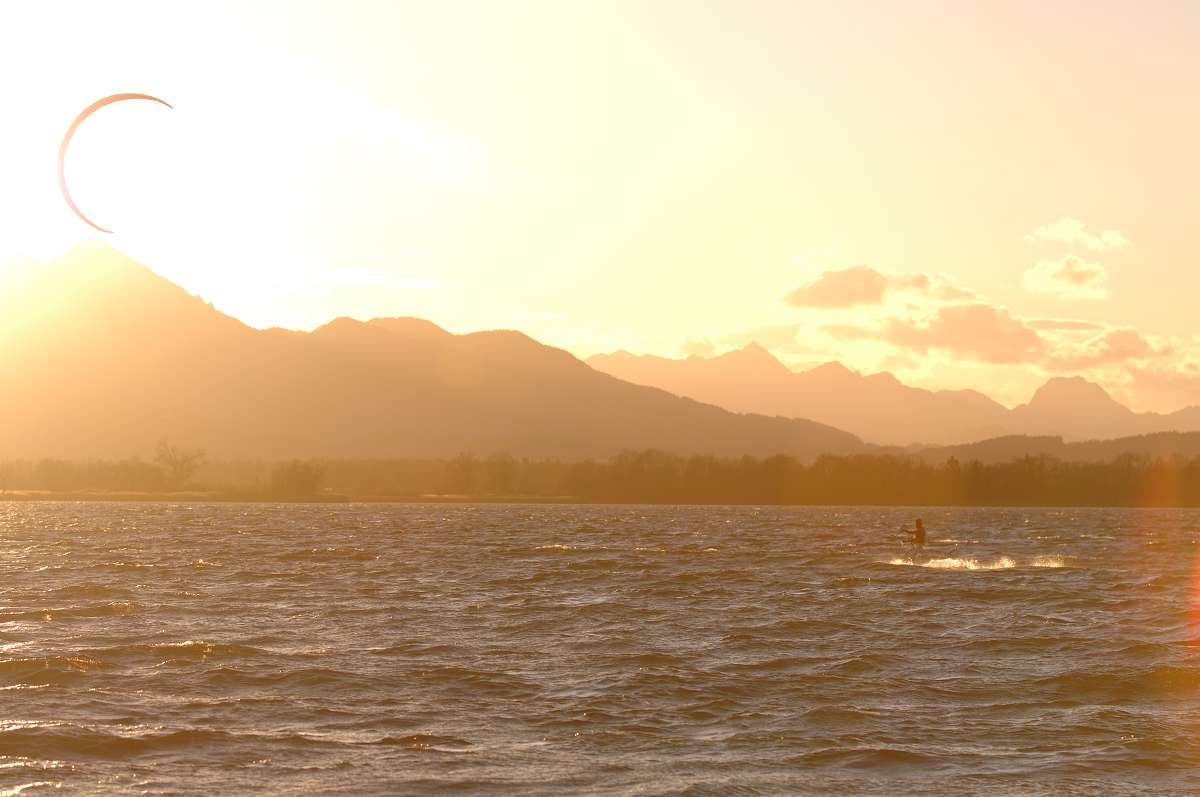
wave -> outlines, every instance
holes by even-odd
[[[666,652],[654,651],[632,653],[622,653],[606,656],[605,662],[624,667],[635,668],[665,668],[670,667],[675,668],[686,667],[689,663],[688,659],[683,656]]]
[[[371,745],[396,746],[413,750],[437,752],[461,752],[474,746],[470,742],[456,737],[422,734],[414,734],[402,737],[387,736],[375,741],[365,743]]]
[[[278,558],[283,561],[367,561],[378,559],[378,555],[356,547],[324,547],[322,548],[313,548],[281,554]]]
[[[77,584],[64,586],[54,590],[56,594],[67,596],[92,597],[107,597],[119,595],[127,595],[130,591],[124,588],[95,584]]]
[[[55,620],[77,618],[88,618],[127,614],[142,608],[142,604],[132,601],[115,601],[109,603],[91,606],[87,606],[52,608],[0,612],[0,622],[8,622],[34,620]]]
[[[341,689],[372,689],[377,686],[376,679],[359,673],[328,668],[299,668],[281,672],[249,672],[231,667],[219,667],[205,673],[208,682],[222,686],[236,686],[266,688],[286,688],[296,690],[332,688]]]
[[[1185,666],[1161,665],[1151,668],[1123,668],[1108,670],[1094,670],[1066,672],[1035,679],[1031,683],[1038,688],[1057,692],[1075,699],[1110,704],[1136,700],[1151,695],[1159,698],[1176,697],[1190,700],[1200,688],[1200,670]]]
[[[878,720],[880,712],[865,711],[853,706],[844,706],[829,705],[815,707],[804,712],[801,716],[806,723],[838,726],[845,725],[861,725]]]
[[[223,643],[200,640],[183,640],[185,641],[122,645],[88,652],[100,657],[105,661],[113,661],[119,659],[151,657],[158,660],[167,659],[162,663],[176,663],[196,661],[205,661],[211,658],[230,658],[235,659],[269,655],[267,651],[259,648],[232,643]]]
[[[911,566],[936,569],[966,571],[981,571],[1004,570],[1020,567],[1062,568],[1067,566],[1065,558],[1057,556],[1039,556],[1027,561],[1021,562],[1009,556],[1002,555],[990,561],[972,557],[947,557],[924,560],[915,560],[911,557],[898,557],[888,560],[885,564]]]
[[[322,743],[300,735],[291,734],[278,738],[260,734],[237,734],[220,731],[195,729],[148,733],[126,732],[116,733],[64,723],[16,727],[0,730],[0,755],[66,759],[85,758],[119,760],[177,750],[199,750],[243,742],[258,746],[266,739],[281,741],[294,745],[316,745]]]
[[[25,685],[56,685],[66,683],[91,671],[111,667],[109,663],[87,656],[78,655],[74,656],[56,656],[10,659],[0,661],[0,682]]]
[[[460,691],[469,693],[473,696],[485,693],[519,695],[531,695],[537,691],[537,687],[532,683],[514,674],[455,666],[438,666],[419,671],[413,674],[422,682],[449,691]]]
[[[903,558],[899,557],[889,560],[886,564],[912,566],[937,569],[970,571],[981,570],[995,570],[1010,569],[1016,567],[1016,561],[1009,557],[1003,556],[991,562],[984,562],[972,557],[950,557],[922,560],[916,560],[911,557]]]
[[[937,759],[931,756],[905,749],[886,747],[864,747],[858,748],[841,747],[823,749],[801,755],[799,759],[810,765],[830,765],[858,769],[890,768],[899,767],[927,767],[936,765]]]
[[[409,641],[386,646],[370,648],[363,651],[375,656],[403,656],[409,658],[415,658],[429,656],[446,656],[462,649],[458,646],[442,643],[428,643],[416,641]]]
[[[18,785],[0,790],[0,797],[15,797],[28,789],[41,787],[58,788],[61,786],[61,782],[49,781],[36,781]]]

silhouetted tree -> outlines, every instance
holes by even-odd
[[[490,494],[504,496],[513,494],[516,482],[517,464],[513,457],[507,454],[492,454],[484,461],[483,466],[485,478],[485,491]]]
[[[321,463],[297,460],[292,460],[274,467],[271,477],[271,494],[276,497],[289,498],[310,498],[316,495],[325,474],[325,467]]]
[[[446,464],[446,492],[457,495],[475,495],[477,462],[474,452],[463,452]]]
[[[162,469],[165,482],[168,488],[177,489],[183,487],[191,478],[205,457],[205,453],[201,449],[185,450],[162,438],[157,445],[154,461]]]

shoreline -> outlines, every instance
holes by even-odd
[[[774,507],[865,507],[886,508],[891,507],[957,509],[983,508],[1042,509],[1200,509],[1199,504],[1165,503],[1121,504],[1035,503],[1015,504],[993,503],[930,504],[926,503],[849,503],[843,504],[763,502],[686,502],[631,500],[589,500],[574,496],[549,496],[503,495],[481,496],[442,494],[359,495],[329,494],[303,497],[297,496],[244,495],[219,491],[143,492],[123,491],[2,491],[0,495],[0,503],[232,503],[267,504],[470,504],[638,506],[751,506]]]

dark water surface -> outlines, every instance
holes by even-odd
[[[890,509],[384,505],[0,504],[0,793],[209,793],[831,794],[1187,794],[1200,792],[1200,648],[1193,623],[1200,513],[1186,511],[1062,510],[924,510],[933,560],[913,566],[895,532],[915,511]]]

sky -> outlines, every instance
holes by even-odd
[[[930,388],[977,388],[1009,405],[1024,401],[1049,376],[1083,373],[1138,409],[1169,410],[1200,401],[1200,339],[1195,332],[1200,110],[1194,76],[1200,73],[1200,6],[1180,3],[726,2],[213,2],[201,4],[48,2],[5,5],[0,26],[0,65],[10,77],[0,138],[0,260],[48,258],[97,233],[72,216],[57,192],[58,142],[76,112],[116,91],[155,93],[175,107],[133,102],[107,107],[87,121],[73,142],[66,169],[76,201],[95,221],[116,231],[105,240],[249,325],[310,329],[337,317],[418,316],[456,332],[511,327],[582,356],[620,349],[671,356],[715,354],[756,341],[797,370],[834,359],[865,373],[888,369],[907,383]]]

